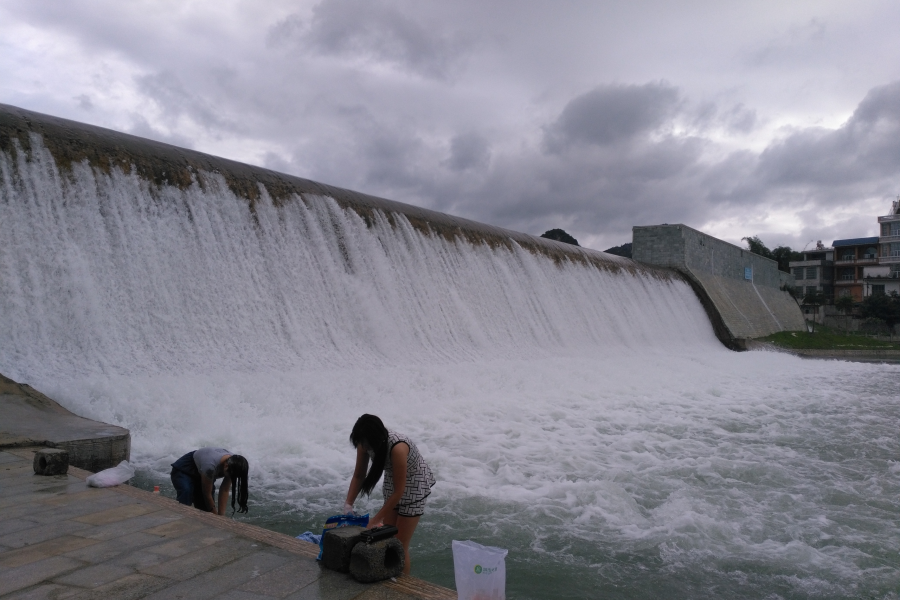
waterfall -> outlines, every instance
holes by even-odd
[[[600,346],[616,352],[717,344],[702,308],[687,284],[648,271],[605,268],[570,260],[557,263],[511,242],[501,247],[458,238],[450,239],[413,227],[405,216],[377,211],[369,222],[328,196],[300,195],[276,203],[265,193],[252,205],[229,189],[221,175],[205,174],[206,185],[159,186],[116,168],[107,173],[81,162],[62,172],[37,137],[30,152],[0,155],[0,372],[17,379],[88,375],[92,373],[136,374],[279,370],[297,367],[371,366],[556,355]]]

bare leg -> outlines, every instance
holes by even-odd
[[[404,575],[409,575],[411,566],[409,547],[412,536],[421,516],[409,517],[399,516],[395,510],[383,522],[388,525],[394,525],[399,529],[396,538],[400,540],[403,546],[405,556]]]

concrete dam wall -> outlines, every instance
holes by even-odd
[[[0,279],[0,370],[15,380],[33,382],[63,403],[67,392],[51,382],[94,377],[195,373],[372,366],[577,353],[597,346],[634,354],[651,346],[663,349],[716,345],[715,334],[691,286],[675,271],[438,213],[95,127],[4,106],[0,108]],[[85,416],[123,424],[121,413],[97,402]]]
[[[730,345],[742,339],[762,337],[781,331],[803,331],[806,327],[804,318],[798,305],[784,289],[793,285],[793,276],[778,270],[776,262],[683,225],[633,227],[633,259],[641,263],[672,268],[682,273],[691,281],[704,304],[720,339]]]

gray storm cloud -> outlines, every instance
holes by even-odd
[[[702,0],[679,3],[576,2],[552,5],[525,1],[426,3],[409,0],[273,0],[263,5],[242,0],[227,4],[162,2],[156,10],[116,1],[52,3],[38,1],[0,4],[0,102],[80,120],[531,233],[562,226],[587,246],[603,248],[629,240],[632,225],[682,221],[739,243],[741,236],[760,234],[771,244],[802,244],[831,235],[868,235],[875,216],[900,190],[900,61],[900,40],[891,26],[900,20],[900,5],[864,0],[852,5],[835,1],[731,5]]]
[[[455,172],[464,172],[471,169],[483,169],[489,167],[490,151],[489,143],[485,137],[476,133],[458,134],[450,140],[450,156],[446,164]]]
[[[274,43],[293,43],[306,50],[316,53],[390,64],[404,71],[428,78],[445,79],[458,71],[474,41],[473,37],[460,32],[442,33],[438,28],[416,20],[398,8],[377,0],[326,0],[313,7],[311,18],[307,19],[295,14],[288,16],[272,27],[268,39]]]
[[[575,98],[568,103],[548,130],[547,141],[548,148],[556,150],[571,143],[580,142],[605,146],[629,141],[638,136],[655,130],[669,121],[676,110],[679,98],[677,89],[665,83],[648,83],[643,85],[602,86]]]
[[[897,176],[900,163],[900,81],[872,89],[860,103],[849,120],[837,129],[810,128],[796,132],[766,149],[761,155],[759,173],[767,181],[779,185],[837,186],[846,187]]]

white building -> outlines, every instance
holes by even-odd
[[[878,266],[864,267],[863,288],[863,296],[895,292],[900,294],[900,198],[892,203],[891,211],[889,215],[878,217],[880,229],[880,235],[878,239],[879,249]]]

